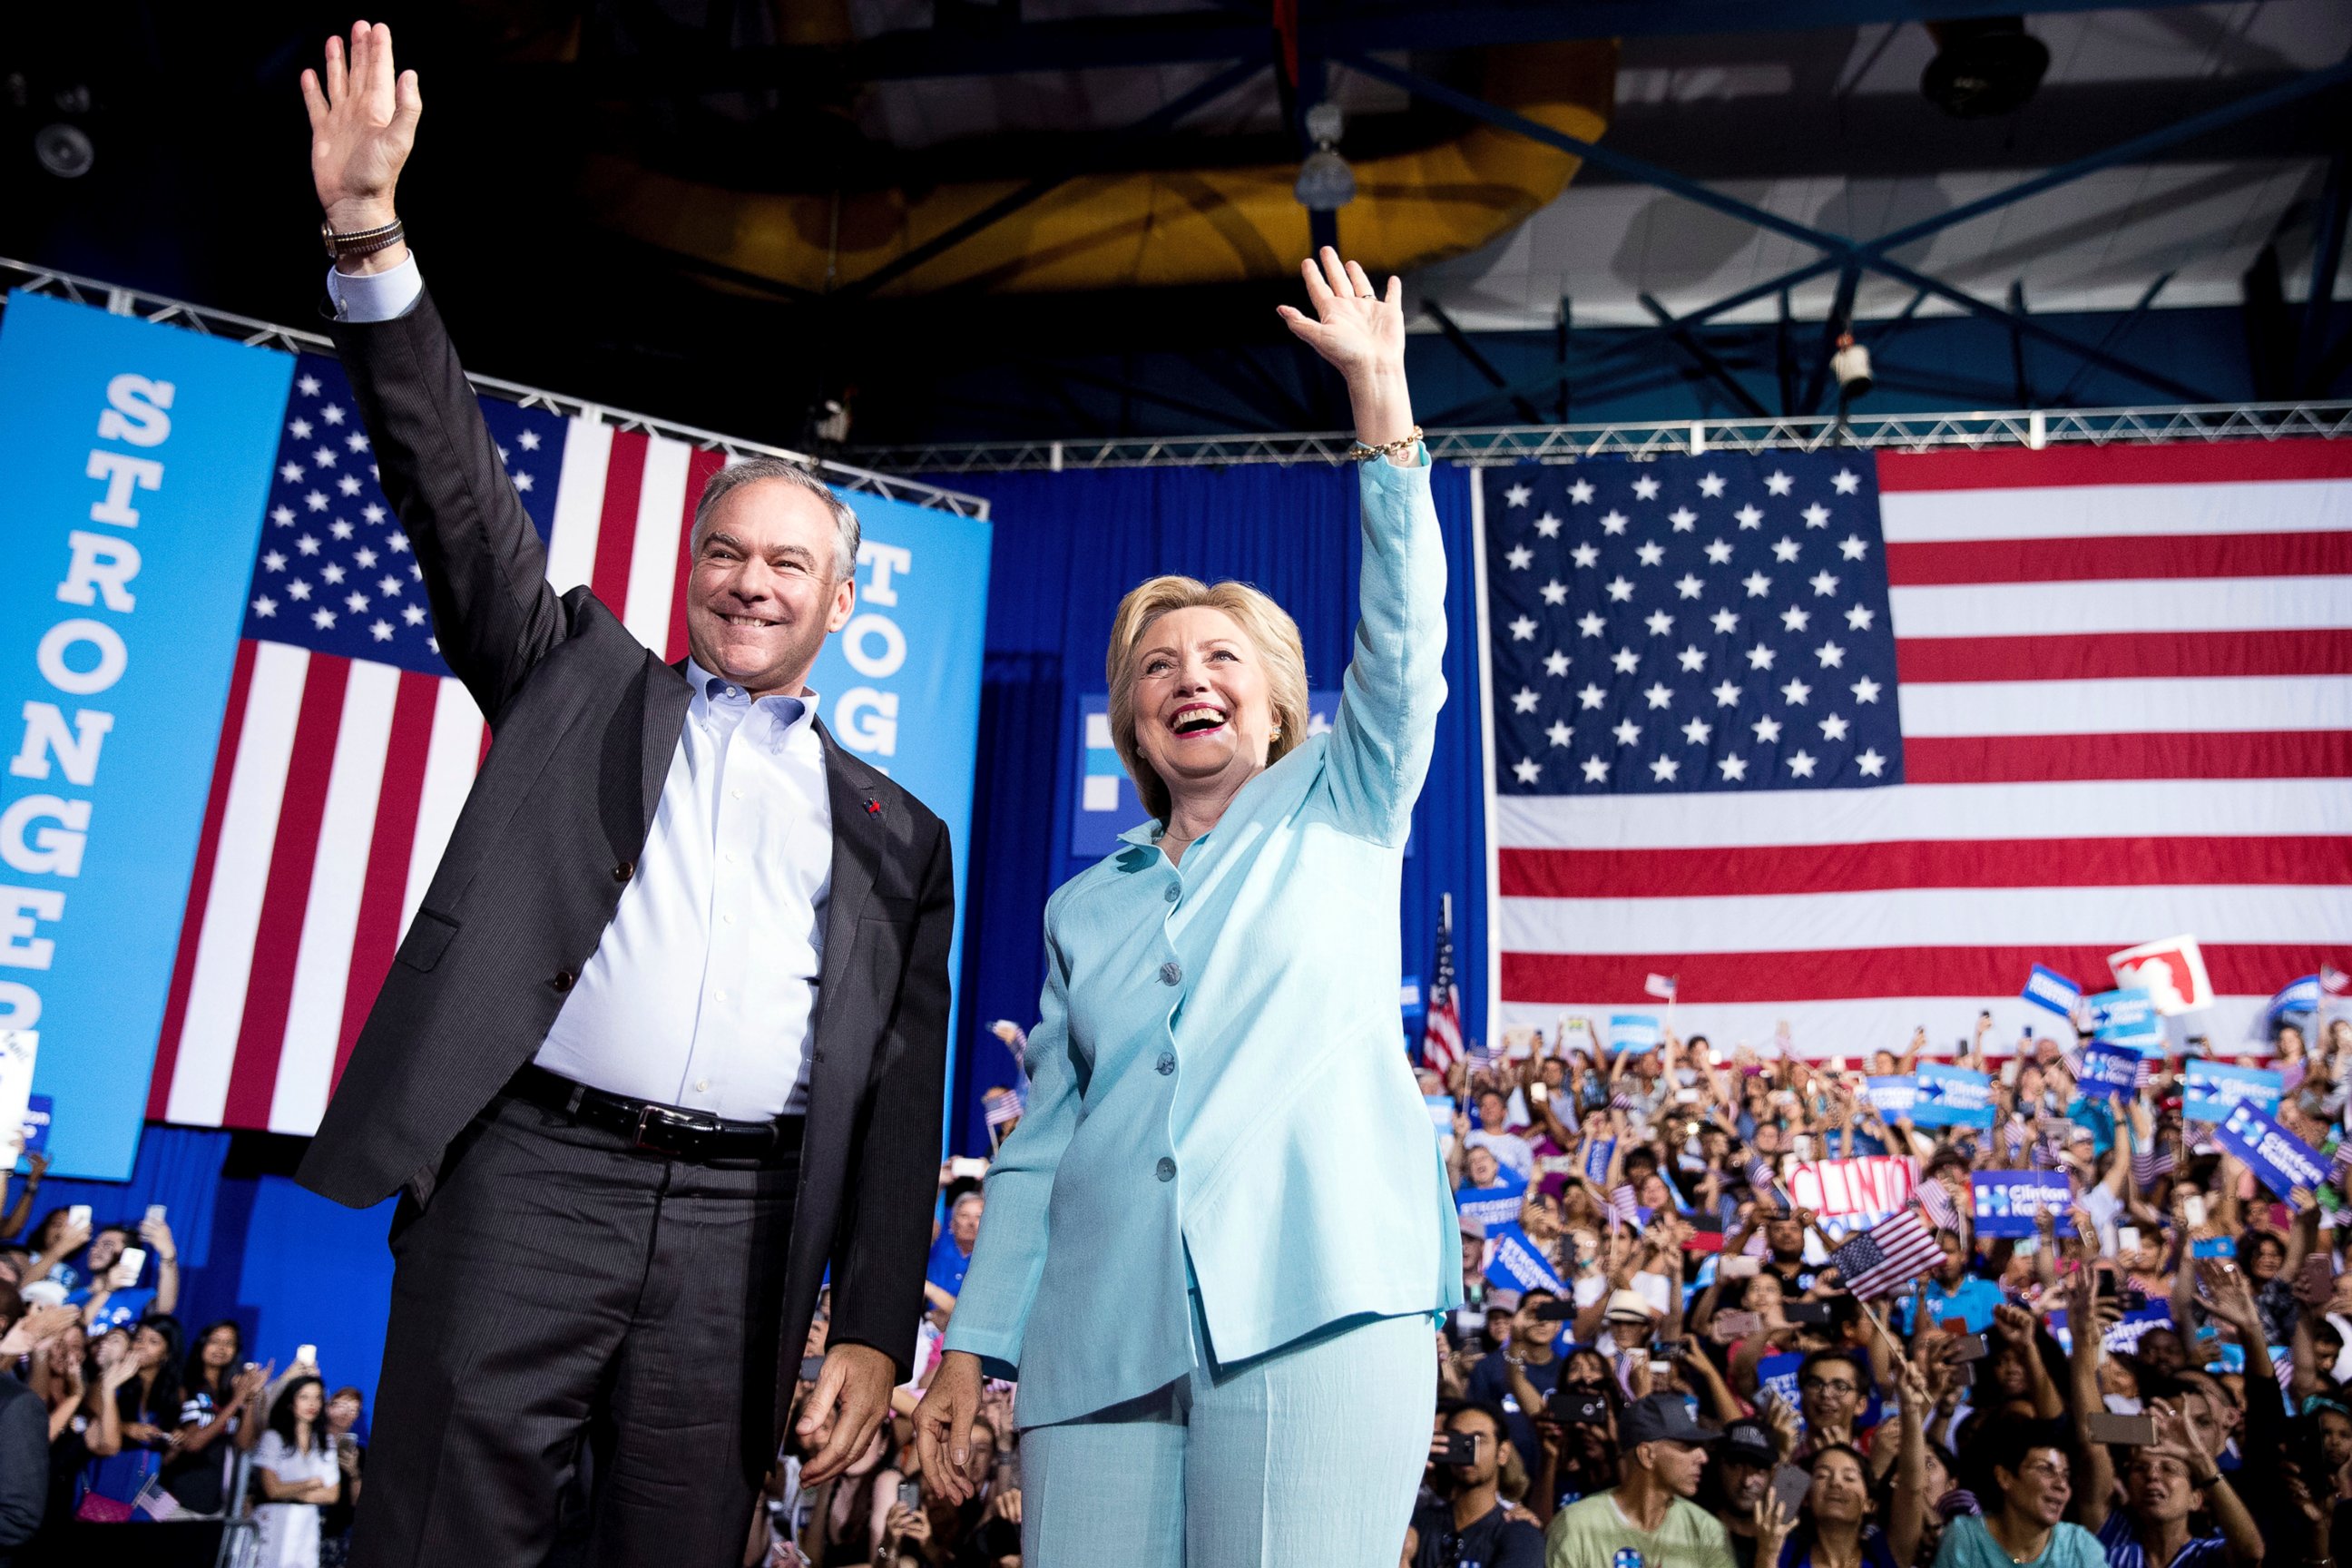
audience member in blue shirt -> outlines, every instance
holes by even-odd
[[[2007,1299],[1998,1283],[1970,1271],[1968,1248],[1959,1237],[1950,1233],[1937,1233],[1945,1259],[1927,1281],[1921,1306],[1932,1326],[1954,1318],[1964,1320],[1968,1332],[1985,1333],[1993,1324],[1995,1310]]]
[[[1563,1363],[1557,1347],[1564,1324],[1561,1320],[1538,1316],[1538,1309],[1559,1300],[1551,1291],[1538,1289],[1525,1292],[1510,1322],[1508,1344],[1484,1356],[1472,1370],[1465,1386],[1468,1399],[1478,1404],[1496,1406],[1504,1412],[1510,1438],[1518,1450],[1530,1477],[1539,1468],[1542,1456],[1540,1436],[1533,1422],[1537,1412],[1514,1394],[1512,1373],[1515,1366],[1536,1394],[1547,1399],[1556,1388]]]
[[[951,1308],[955,1298],[961,1295],[972,1248],[979,1231],[984,1201],[981,1193],[973,1189],[957,1198],[944,1227],[933,1246],[926,1267],[927,1298],[933,1307]]]

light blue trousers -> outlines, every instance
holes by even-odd
[[[1428,1452],[1437,1389],[1429,1315],[1351,1320],[1235,1366],[1215,1365],[1194,1298],[1194,1369],[1186,1380],[1089,1416],[1021,1434],[1024,1563],[1032,1568],[1395,1568]]]

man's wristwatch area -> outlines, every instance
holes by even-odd
[[[321,219],[320,234],[326,253],[331,260],[373,254],[402,242],[404,237],[404,223],[395,217],[391,223],[366,229],[340,233],[334,230],[331,220]]]

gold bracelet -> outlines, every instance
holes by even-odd
[[[1405,437],[1386,444],[1376,446],[1365,443],[1358,438],[1350,454],[1351,459],[1360,463],[1384,457],[1394,457],[1410,451],[1423,439],[1423,431],[1417,426]]]

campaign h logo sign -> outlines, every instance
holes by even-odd
[[[2171,1016],[2210,1006],[2214,997],[2196,938],[2186,935],[2131,947],[2110,955],[2109,964],[2119,988],[2146,990],[2159,1016]]]

